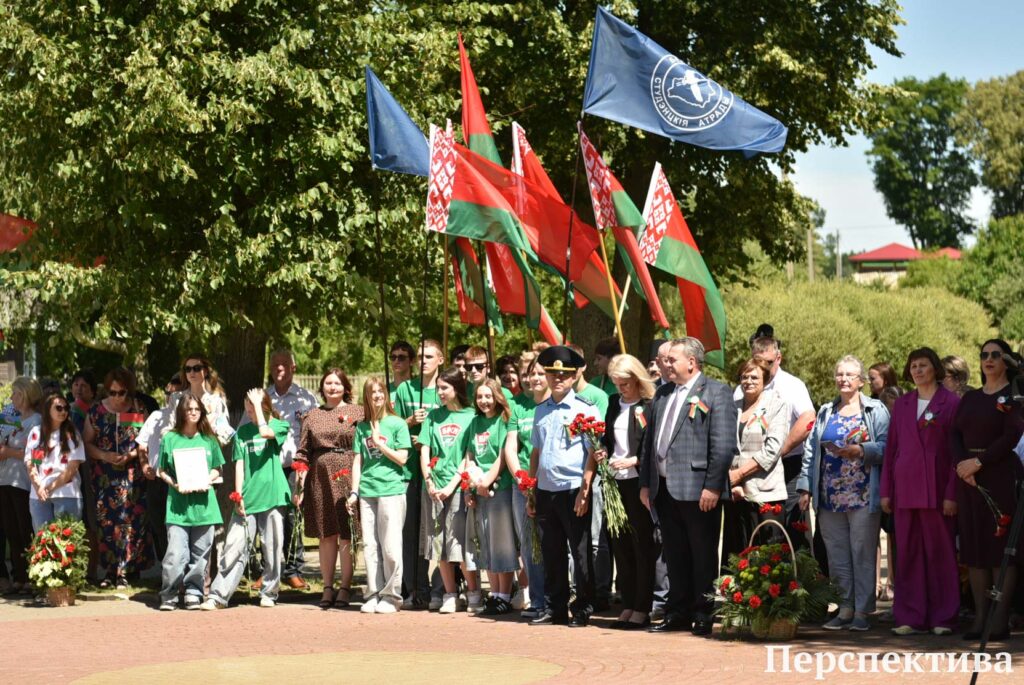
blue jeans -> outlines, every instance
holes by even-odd
[[[519,541],[520,553],[526,573],[529,589],[531,609],[542,610],[546,609],[544,586],[544,569],[543,562],[534,562],[532,551],[534,530],[539,530],[536,523],[532,522],[526,514],[526,495],[516,487],[513,491],[513,507],[515,531]]]
[[[45,502],[32,498],[28,499],[33,529],[38,530],[42,525],[51,521],[64,513],[77,519],[82,520],[82,500],[77,497],[51,497]]]
[[[162,602],[175,601],[178,595],[178,589],[184,583],[186,594],[200,598],[204,595],[205,573],[210,553],[214,540],[214,525],[182,526],[168,523],[167,530],[168,546],[163,560],[160,598]]]

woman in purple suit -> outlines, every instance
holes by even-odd
[[[960,398],[943,386],[944,369],[936,352],[926,347],[911,351],[904,369],[904,379],[914,382],[915,390],[897,399],[893,410],[881,481],[881,506],[886,513],[893,513],[897,549],[896,574],[901,580],[893,605],[894,635],[908,635],[932,632],[938,635],[949,635],[957,625],[959,606],[959,584],[954,525],[957,513],[955,464],[951,453],[949,436]]]

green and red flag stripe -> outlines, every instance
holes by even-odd
[[[646,264],[641,257],[636,237],[632,229],[644,226],[643,217],[584,132],[581,123],[577,125],[597,229],[604,230],[611,228],[624,263],[631,276],[638,293],[647,300],[653,320],[665,330],[670,327]]]
[[[141,429],[145,421],[145,417],[143,414],[135,412],[119,412],[117,415],[117,421],[120,426],[130,427],[134,428]]]
[[[450,256],[452,263],[458,310],[461,322],[468,325],[483,326],[486,322],[484,310],[485,306],[483,281],[477,256],[471,242],[465,238],[458,238],[450,242]]]
[[[713,365],[724,369],[724,348],[727,326],[724,303],[674,196],[660,164],[655,164],[643,215],[647,226],[640,242],[640,251],[645,262],[675,276],[684,308],[687,335],[701,340],[706,352],[705,359]]]

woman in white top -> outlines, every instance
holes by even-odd
[[[213,368],[209,359],[199,354],[191,354],[183,361],[180,378],[192,396],[200,399],[204,406],[210,426],[212,427],[221,446],[231,445],[235,430],[230,425],[227,401],[219,376]],[[172,413],[182,393],[176,393],[176,398],[172,406]]]
[[[739,553],[747,546],[751,532],[758,523],[770,519],[783,523],[787,493],[780,450],[789,430],[789,407],[774,390],[764,390],[770,379],[770,369],[752,358],[742,363],[738,369],[737,378],[742,395],[735,403],[737,408],[737,450],[730,471],[731,501],[724,501],[725,523],[723,529],[723,563],[727,561],[730,554]],[[779,534],[775,527],[767,534],[772,537]]]
[[[599,462],[607,458],[618,486],[629,524],[629,531],[613,539],[612,549],[618,574],[616,584],[622,598],[623,610],[613,628],[629,630],[637,630],[649,625],[653,599],[656,552],[651,514],[641,502],[638,472],[638,453],[648,421],[645,410],[654,394],[655,387],[644,365],[632,355],[617,355],[608,363],[607,374],[619,392],[610,396],[605,419],[606,431],[602,439],[602,447],[595,451],[588,461],[587,471],[595,471]]]
[[[15,411],[7,419],[2,427],[2,443],[0,447],[0,526],[3,530],[9,547],[12,572],[12,584],[4,594],[16,594],[32,592],[27,573],[28,569],[24,551],[30,543],[32,535],[32,525],[29,507],[30,480],[24,462],[25,447],[29,432],[41,422],[36,409],[42,398],[42,391],[36,380],[26,377],[18,377],[12,384],[11,402]]]
[[[29,503],[33,529],[38,529],[44,524],[63,514],[68,514],[78,519],[82,519],[82,496],[78,471],[85,458],[84,443],[70,416],[70,408],[66,398],[53,393],[44,401],[41,413],[41,424],[30,430],[24,452],[24,461],[32,486]]]

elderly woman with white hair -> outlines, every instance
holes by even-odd
[[[613,539],[612,549],[617,571],[617,587],[622,598],[623,610],[612,628],[636,630],[649,626],[653,599],[655,563],[657,558],[651,514],[641,501],[638,468],[638,454],[647,424],[645,410],[654,394],[655,387],[644,365],[632,355],[621,354],[613,357],[607,367],[607,375],[618,391],[610,396],[605,417],[606,430],[602,438],[602,446],[590,456],[587,471],[596,471],[598,461],[606,459],[615,477],[629,524],[628,530]]]
[[[890,420],[889,412],[881,401],[869,398],[860,391],[868,379],[862,361],[848,354],[835,365],[835,377],[838,397],[820,408],[812,431],[806,440],[801,473],[797,485],[802,510],[813,504],[827,551],[830,575],[840,587],[843,597],[838,615],[823,625],[825,629],[864,631],[870,628],[867,617],[875,608],[875,559],[881,518],[880,491],[881,469]]]

